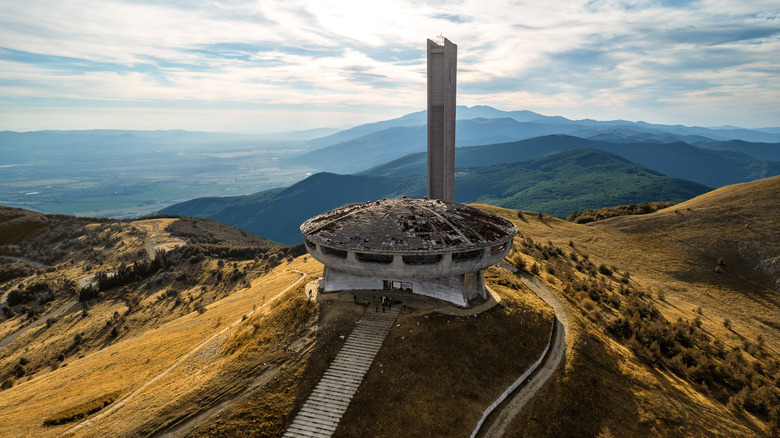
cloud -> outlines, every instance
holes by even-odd
[[[35,0],[0,3],[0,96],[0,110],[60,100],[130,108],[149,101],[161,107],[215,108],[214,129],[219,129],[220,117],[216,112],[221,105],[293,105],[344,115],[343,124],[385,111],[383,118],[421,109],[425,103],[425,39],[442,33],[459,45],[459,103],[482,104],[578,117],[636,118],[669,123],[740,124],[777,124],[780,114],[776,104],[780,89],[780,10],[770,1],[729,2],[725,0],[677,1],[624,0],[547,2],[479,0],[417,2],[407,1],[216,1]]]

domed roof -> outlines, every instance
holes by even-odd
[[[381,252],[431,252],[479,248],[492,245],[512,237],[517,231],[515,225],[507,220],[466,205],[426,199],[408,198],[403,197],[350,205],[338,208],[314,217],[303,223],[300,228],[307,239],[336,248]]]

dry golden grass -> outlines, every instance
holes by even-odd
[[[147,282],[127,293],[113,292],[92,303],[85,317],[79,309],[23,337],[0,353],[0,365],[9,370],[24,357],[30,372],[0,394],[0,436],[56,436],[79,424],[82,413],[95,424],[73,431],[73,436],[138,436],[183,427],[195,436],[280,435],[341,346],[360,315],[361,306],[337,301],[308,302],[299,284],[242,322],[242,316],[260,307],[304,276],[314,280],[323,267],[306,255],[267,271],[255,260],[221,262],[206,258],[189,285]],[[618,317],[616,311],[572,286],[589,280],[618,298],[620,288],[628,287],[658,308],[667,321],[701,319],[702,334],[739,348],[763,338],[765,354],[744,354],[748,363],[763,365],[780,357],[780,301],[772,287],[778,272],[760,272],[753,268],[780,253],[780,231],[775,204],[780,197],[780,177],[724,188],[671,208],[643,216],[619,217],[582,225],[532,213],[480,206],[515,221],[521,234],[509,259],[538,268],[539,276],[568,299],[572,322],[565,366],[526,407],[510,429],[509,436],[743,436],[768,434],[768,421],[720,402],[706,389],[665,369],[646,365],[627,347],[606,334],[604,318]],[[486,406],[532,362],[546,343],[551,315],[548,307],[505,271],[494,267],[487,272],[488,284],[503,297],[501,305],[474,317],[461,317],[403,311],[338,429],[341,436],[397,436],[400,431],[412,435],[467,436]],[[40,276],[52,282],[78,278],[99,269],[145,256],[145,233],[129,223],[84,224],[90,249]],[[560,254],[534,258],[519,251],[525,238],[547,251],[560,250]],[[228,275],[236,270],[247,273],[245,281],[214,283],[211,273]],[[25,323],[19,317],[0,321],[0,336]],[[192,302],[173,303],[176,295],[210,302],[200,314]],[[590,260],[591,270],[575,271],[572,255]],[[48,311],[69,298],[59,297],[43,311]],[[52,357],[58,352],[67,352],[61,364]],[[109,335],[112,327],[120,328],[116,339]],[[153,221],[140,225],[154,231]],[[102,244],[119,236],[119,243]],[[611,274],[598,274],[600,265]]]
[[[487,283],[503,298],[499,306],[475,315],[462,317],[404,311],[399,315],[398,324],[392,329],[339,425],[336,436],[397,436],[401,433],[411,436],[465,436],[473,429],[485,409],[520,375],[536,360],[547,344],[552,326],[552,310],[515,277],[503,269],[491,268],[486,276]]]
[[[479,207],[514,220],[521,234],[510,257],[524,261],[528,269],[536,263],[541,276],[552,286],[562,291],[572,282],[590,280],[617,292],[623,285],[651,294],[642,299],[650,300],[668,321],[701,319],[701,333],[725,343],[726,348],[744,348],[748,344],[756,345],[760,336],[765,346],[756,358],[747,353],[747,360],[769,366],[780,357],[780,296],[772,287],[778,276],[777,270],[771,275],[756,269],[761,260],[776,256],[780,250],[780,219],[776,205],[780,195],[780,176],[764,180],[720,189],[682,204],[644,216],[616,217],[584,226],[529,212],[519,213],[490,206]],[[604,326],[583,319],[575,335],[575,348],[570,350],[564,374],[548,386],[515,423],[515,436],[563,436],[578,431],[587,436],[610,433],[615,436],[643,434],[660,436],[673,435],[742,436],[770,433],[766,418],[759,418],[718,401],[706,390],[665,370],[647,366],[630,351],[604,334]],[[542,247],[562,249],[563,259],[588,257],[593,266],[603,265],[615,273],[610,276],[565,269],[557,257],[534,259],[517,251],[519,239],[528,238]],[[594,318],[596,314],[611,315],[606,307],[595,303],[585,294],[563,293],[575,313]],[[714,272],[722,257],[721,273]],[[723,326],[726,318],[732,323],[730,328]]]
[[[737,419],[723,405],[716,403],[691,388],[690,384],[669,373],[648,368],[637,361],[631,352],[604,335],[599,330],[580,318],[570,316],[573,345],[567,352],[566,364],[563,370],[549,382],[514,420],[506,435],[511,437],[610,436],[701,436],[722,437],[755,436],[753,431]]]
[[[78,358],[66,360],[64,365],[50,372],[43,372],[0,393],[0,409],[3,413],[3,425],[0,434],[11,436],[56,436],[68,430],[73,424],[48,427],[42,426],[45,420],[112,394],[123,394],[118,401],[158,376],[205,340],[263,304],[306,274],[319,274],[322,266],[310,259],[305,263],[302,258],[291,263],[281,265],[274,271],[252,282],[252,287],[238,291],[208,306],[203,314],[193,312],[162,325]],[[215,338],[204,350],[204,356],[192,355],[189,362],[182,362],[163,377],[127,402],[123,407],[89,428],[79,430],[75,435],[102,436],[120,436],[146,423],[172,402],[191,392],[207,387],[209,379],[220,369],[220,360],[225,360],[219,348],[213,349],[211,343],[218,348],[230,333],[225,331],[224,336]],[[90,312],[99,319],[113,314],[114,303],[101,303],[91,308]],[[66,326],[69,333],[78,332],[80,323],[74,321]]]

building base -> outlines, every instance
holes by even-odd
[[[469,300],[479,297],[486,299],[488,294],[484,284],[483,271],[469,272],[464,274],[438,278],[403,278],[405,279],[362,276],[349,273],[326,267],[319,287],[323,293],[350,290],[397,290],[408,291],[415,294],[436,298],[464,307],[468,306]]]

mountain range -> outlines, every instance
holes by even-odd
[[[521,141],[480,146],[456,148],[455,168],[482,166],[533,159],[557,152],[581,149],[596,149],[611,153],[666,175],[716,187],[759,179],[780,174],[780,145],[765,144],[763,149],[760,144],[750,143],[755,148],[740,152],[726,148],[725,142],[711,141],[710,145],[720,145],[721,149],[696,147],[679,141],[672,143],[618,143],[585,139],[566,135],[550,135]],[[366,170],[362,173],[368,175],[399,176],[422,175],[426,174],[426,153],[408,154],[396,160]],[[768,155],[778,154],[775,161],[761,160],[751,156],[746,152]],[[743,142],[729,142],[735,148]]]
[[[529,111],[503,111],[487,106],[461,107],[457,107],[456,146],[473,146],[508,142],[555,134],[563,134],[582,138],[624,143],[701,143],[700,147],[741,152],[749,155],[753,152],[758,153],[754,158],[765,160],[780,160],[780,131],[775,128],[752,130],[731,127],[719,128],[689,127],[678,125],[664,125],[625,121],[570,120],[559,116],[545,116]],[[363,125],[307,142],[311,151],[288,159],[289,165],[304,165],[316,170],[344,173],[354,173],[407,154],[426,151],[426,113],[422,111],[391,120]],[[736,139],[748,143],[760,143],[756,145],[729,142]]]
[[[119,218],[144,216],[159,211],[183,211],[199,217],[222,217],[234,225],[263,221],[267,227],[251,226],[253,233],[287,242],[295,233],[278,230],[275,213],[267,213],[269,202],[276,205],[275,195],[292,196],[285,187],[301,189],[296,200],[313,208],[294,207],[311,215],[344,203],[400,194],[424,195],[426,116],[424,111],[340,131],[314,130],[291,133],[255,135],[176,131],[127,131],[123,130],[0,132],[0,204],[52,213]],[[575,210],[604,207],[614,202],[680,201],[703,191],[703,187],[719,187],[780,174],[780,128],[755,129],[690,127],[623,121],[573,120],[526,111],[503,111],[486,106],[458,107],[456,165],[459,173],[456,199],[463,202],[486,201],[513,208],[535,208],[544,213],[560,216]],[[599,176],[588,181],[569,171],[568,157],[554,154],[585,149],[605,152],[614,155],[599,167]],[[641,166],[642,183],[635,180],[622,187],[627,161]],[[348,174],[383,178],[354,179],[362,188],[351,187],[346,178],[316,177],[317,172]],[[544,169],[556,169],[558,173],[536,170],[533,163],[515,167],[506,165],[550,157]],[[670,190],[659,190],[655,173],[674,178]],[[228,212],[251,201],[254,206],[245,218]],[[700,184],[681,188],[679,179]],[[498,165],[503,168],[472,169]],[[593,175],[594,167],[581,176]],[[398,182],[384,177],[407,179]],[[186,209],[176,205],[187,201]],[[614,175],[606,171],[613,165]]]
[[[665,176],[607,152],[591,149],[576,149],[562,152],[531,160],[502,164],[461,169],[456,173],[455,202],[483,202],[509,208],[538,211],[557,216],[565,216],[573,211],[606,206],[662,200],[680,202],[709,191],[710,187],[689,181]],[[303,221],[317,214],[343,205],[376,199],[402,196],[423,197],[427,189],[424,175],[402,176],[345,175],[327,173],[318,173],[288,188],[272,190],[248,196],[201,198],[171,206],[160,211],[159,214],[202,217],[226,223],[278,242],[292,244],[302,241],[298,227]]]

